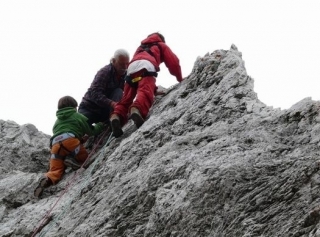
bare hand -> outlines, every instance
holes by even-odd
[[[113,101],[112,100],[111,104],[110,104],[113,109],[114,109],[117,103]]]

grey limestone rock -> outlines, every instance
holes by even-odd
[[[111,141],[94,154],[95,161],[88,169],[75,172],[67,172],[60,183],[46,190],[42,199],[36,201],[32,196],[33,189],[47,168],[49,150],[48,146],[49,138],[44,134],[39,133],[33,125],[20,126],[12,122],[1,121],[0,140],[1,171],[0,180],[0,237],[32,236],[38,227],[39,233],[35,236],[115,236],[159,237],[284,236],[320,236],[320,188],[319,157],[320,151],[319,102],[306,98],[286,110],[275,109],[261,102],[254,90],[254,80],[247,74],[241,52],[233,44],[229,50],[217,50],[196,59],[192,72],[181,83],[167,89],[167,95],[157,97],[146,122],[137,130],[131,121],[124,128],[124,136]],[[46,219],[44,226],[39,225]]]

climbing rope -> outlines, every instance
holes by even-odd
[[[95,152],[100,143],[106,136],[109,130],[109,127],[103,134],[95,145],[94,147],[88,156],[87,160],[84,162],[79,170],[77,170],[71,179],[67,184],[65,188],[56,201],[53,206],[49,209],[45,215],[41,220],[39,225],[34,231],[31,237],[33,237],[43,229],[47,223],[48,223],[53,219],[51,214],[53,210],[57,205],[64,195],[70,189],[71,185],[75,182],[77,177],[79,176],[81,172],[85,170],[84,168],[87,163],[91,157]],[[43,234],[41,232],[40,236],[45,236],[46,233],[50,230],[52,225],[56,223],[63,215],[65,212],[64,210],[57,218],[57,220],[53,221],[53,222]],[[99,154],[101,155],[91,164],[88,174],[90,174],[93,169],[97,163],[103,155]],[[111,136],[114,134],[111,132],[105,145],[106,146],[108,146],[110,142],[115,138]],[[85,185],[89,184],[89,179],[84,179],[88,182],[84,182],[80,189],[79,193],[81,192]],[[71,201],[73,200],[71,197],[70,201],[71,200],[67,206],[71,206]],[[77,193],[75,196],[79,195]]]

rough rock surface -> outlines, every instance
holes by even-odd
[[[320,131],[319,102],[306,98],[286,110],[275,109],[260,102],[253,88],[253,79],[247,75],[241,54],[233,44],[229,50],[218,50],[197,59],[191,73],[182,83],[170,88],[165,96],[157,97],[148,119],[138,131],[130,121],[124,128],[125,136],[111,141],[91,157],[96,160],[88,169],[75,172],[68,171],[60,183],[46,190],[42,199],[37,200],[32,197],[33,190],[42,174],[46,171],[49,151],[48,146],[49,138],[30,125],[20,127],[13,123],[1,121],[0,146],[1,155],[0,196],[0,237],[34,236],[37,228],[40,232],[36,236],[142,236],[146,237],[253,236],[320,236],[320,192],[319,155]]]
[[[43,159],[44,157],[49,158],[49,151],[48,145],[50,136],[38,131],[38,129],[33,124],[28,124],[21,126],[13,121],[6,121],[0,120],[0,179],[1,179],[7,176],[11,176],[14,172],[19,171],[27,173],[35,172],[35,173],[48,167],[48,160]]]

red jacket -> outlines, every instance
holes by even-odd
[[[151,54],[146,51],[141,50],[141,47],[138,47],[130,63],[134,61],[143,59],[146,60],[150,61],[155,67],[157,71],[160,71],[159,65],[163,62],[164,62],[169,71],[171,75],[175,76],[180,83],[183,80],[182,75],[181,69],[178,58],[171,50],[161,39],[156,33],[141,41],[141,44],[148,44],[157,43],[158,45],[154,45],[150,48]]]

